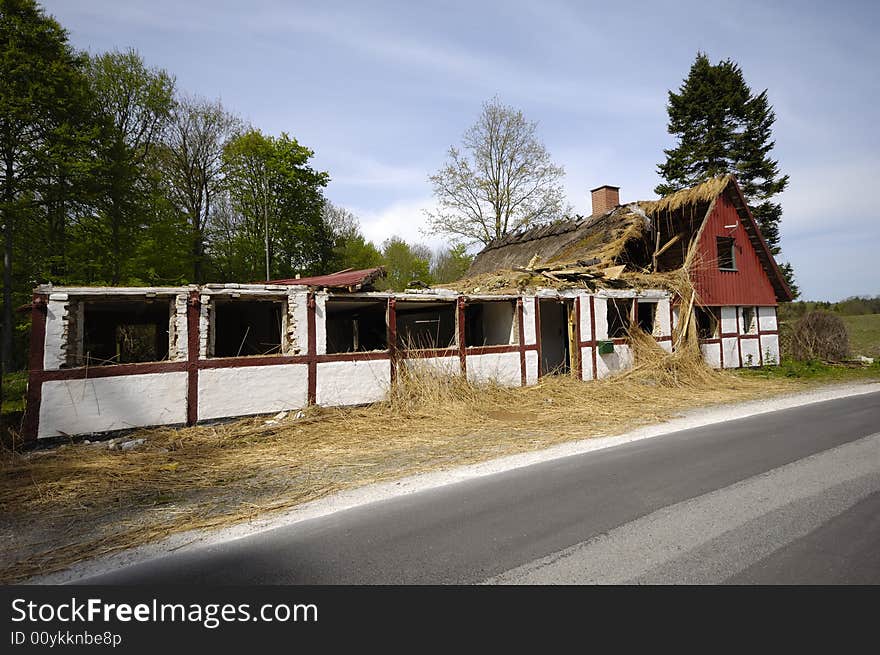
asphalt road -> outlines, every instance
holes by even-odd
[[[824,402],[680,432],[514,470],[360,507],[221,544],[175,554],[79,581],[91,584],[312,584],[509,583],[880,583],[880,392]]]

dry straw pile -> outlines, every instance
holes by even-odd
[[[105,444],[72,443],[54,450],[27,454],[4,452],[0,482],[0,510],[4,519],[1,580],[9,582],[60,569],[69,564],[152,541],[176,532],[227,525],[312,500],[340,490],[429,470],[476,462],[490,457],[536,449],[565,441],[610,434],[672,417],[689,407],[766,395],[769,383],[708,370],[692,347],[683,347],[674,355],[665,354],[648,335],[632,335],[637,365],[626,374],[596,382],[582,382],[569,376],[549,376],[533,387],[507,388],[492,384],[474,385],[456,375],[444,375],[421,368],[403,369],[387,400],[367,407],[326,409],[315,407],[276,421],[256,418],[190,428],[141,430],[130,436],[146,440],[142,447],[126,451],[109,450]]]

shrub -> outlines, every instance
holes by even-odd
[[[839,316],[823,311],[811,311],[796,321],[788,335],[787,354],[794,359],[805,361],[819,360],[833,362],[842,361],[848,358],[850,352],[848,332],[845,323]]]

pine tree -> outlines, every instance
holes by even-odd
[[[667,160],[657,167],[665,182],[655,188],[656,193],[663,195],[698,184],[707,179],[728,173],[735,174],[751,211],[773,255],[779,255],[781,207],[773,198],[787,187],[789,175],[780,175],[778,162],[769,156],[775,144],[771,139],[775,115],[769,103],[766,90],[756,95],[750,89],[738,64],[728,59],[713,65],[705,53],[699,52],[678,92],[670,91],[668,107],[668,132],[678,138],[675,148],[664,150]],[[795,297],[797,293],[791,265],[783,263],[780,267]]]

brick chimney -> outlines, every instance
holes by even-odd
[[[619,205],[619,187],[607,185],[603,185],[591,190],[592,204],[592,215],[595,216],[603,214]]]

